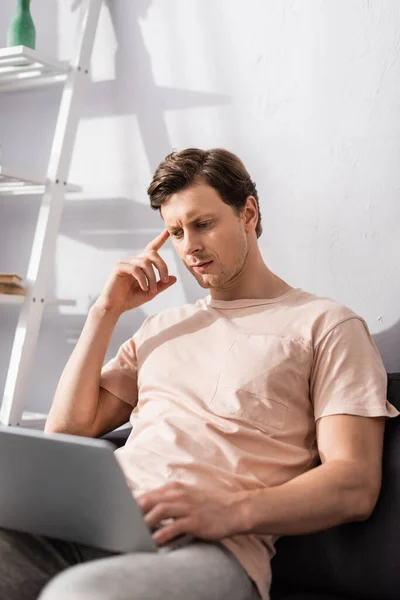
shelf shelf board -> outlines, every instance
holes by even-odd
[[[43,429],[48,415],[44,413],[39,413],[28,411],[24,411],[22,417],[21,421],[20,426],[25,427],[31,427],[35,428],[37,427]]]
[[[12,91],[57,83],[65,81],[70,68],[68,63],[50,59],[33,49],[23,46],[13,46],[15,47],[0,48],[0,91]]]
[[[22,295],[4,294],[0,293],[0,304],[22,304],[26,296]],[[46,300],[45,305],[47,306],[51,305],[70,306],[76,306],[76,301],[72,299],[65,299],[51,298],[51,297]]]
[[[31,428],[36,428],[44,430],[44,427],[49,414],[46,413],[41,413],[29,411],[24,411],[19,426]],[[131,426],[130,421],[112,431],[114,432],[130,428]],[[0,422],[0,427],[7,427],[7,425],[2,425]]]
[[[20,195],[43,194],[45,190],[46,184],[45,180],[32,175],[20,172],[17,170],[6,167],[0,165],[0,195]],[[65,192],[77,192],[82,191],[81,186],[70,184],[65,185]]]

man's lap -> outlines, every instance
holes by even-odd
[[[100,550],[63,541],[17,531],[0,528],[0,599],[14,600],[14,596],[20,600],[36,598],[39,592],[50,579],[62,571],[85,560],[110,555]]]
[[[8,566],[0,570],[0,597],[10,600],[62,600],[66,599],[83,600],[153,600],[179,598],[198,600],[206,599],[259,600],[259,593],[236,558],[222,545],[217,542],[195,540],[188,545],[170,552],[117,554],[86,546],[38,536],[0,529],[0,563]]]

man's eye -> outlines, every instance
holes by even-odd
[[[212,223],[210,222],[205,222],[201,223],[198,223],[197,226],[201,228],[205,228],[209,226]],[[179,237],[181,236],[181,232],[180,230],[178,231],[172,232],[171,235],[173,237]]]

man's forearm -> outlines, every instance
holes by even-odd
[[[109,342],[120,314],[108,313],[94,304],[91,308],[79,339],[68,361],[60,378],[49,414],[45,426],[45,432],[61,432],[90,436],[90,426],[94,422],[97,412],[99,400],[99,385],[101,370]]]
[[[289,535],[309,533],[325,529],[346,522],[366,519],[372,510],[371,495],[368,491],[368,485],[357,466],[343,461],[333,461],[319,466],[279,486],[252,491],[245,495],[241,501],[241,513],[242,533]]]

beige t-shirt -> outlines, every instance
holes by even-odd
[[[213,300],[209,295],[195,303],[167,309],[148,317],[132,338],[121,345],[117,355],[102,368],[101,385],[134,408],[131,417],[132,431],[125,446],[114,451],[132,490],[148,491],[164,484],[169,480],[178,480],[201,487],[230,492],[257,489],[281,484],[316,466],[319,462],[315,421],[321,417],[334,414],[395,417],[400,413],[386,400],[387,375],[379,353],[365,321],[346,306],[296,288],[275,299]],[[258,588],[263,599],[268,600],[271,580],[270,560],[275,553],[274,543],[279,536],[247,534],[225,538],[220,541],[236,556]]]

